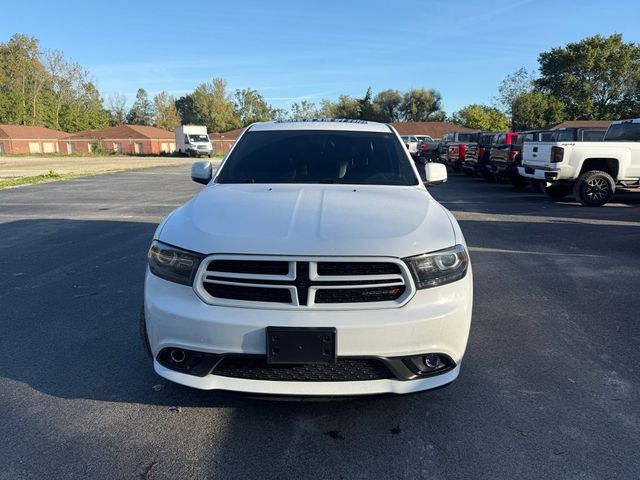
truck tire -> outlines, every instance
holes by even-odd
[[[573,193],[576,199],[586,206],[602,206],[611,200],[615,191],[615,182],[609,173],[603,171],[594,170],[583,173],[574,183]]]
[[[519,175],[515,174],[513,174],[509,176],[509,181],[514,188],[520,189],[524,189],[527,185],[528,184],[527,180]]]
[[[565,197],[571,193],[572,189],[571,185],[565,184],[559,183],[561,184],[543,184],[543,190],[546,195],[550,198],[555,199],[561,199]]]

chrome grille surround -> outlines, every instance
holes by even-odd
[[[390,257],[377,257],[295,256],[261,255],[212,254],[203,260],[196,274],[193,287],[198,296],[207,304],[223,306],[266,309],[305,310],[344,310],[394,308],[404,306],[415,293],[415,289],[409,269],[401,259]],[[402,292],[396,298],[382,301],[368,301],[329,303],[315,303],[316,292],[326,289],[355,291],[386,288],[392,289],[397,288]],[[207,290],[215,289],[215,285],[236,287],[240,289],[244,287],[270,289],[281,289],[289,292],[291,302],[263,301],[216,297]],[[392,264],[397,273],[340,275],[319,275],[317,265],[324,262],[344,263],[348,271],[348,264]],[[287,262],[287,274],[242,273],[229,271],[228,266],[219,271],[215,270],[214,263],[219,260],[236,262]],[[298,272],[304,272],[304,276],[298,276]],[[362,271],[362,266],[356,270]]]

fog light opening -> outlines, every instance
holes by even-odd
[[[408,357],[403,360],[404,364],[418,377],[439,374],[450,370],[455,367],[455,363],[451,358],[444,354],[431,353]]]
[[[426,371],[433,371],[444,365],[439,356],[434,354],[423,356],[422,360]]]

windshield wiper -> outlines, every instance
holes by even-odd
[[[255,183],[255,180],[252,178],[247,178],[243,180],[242,183]]]

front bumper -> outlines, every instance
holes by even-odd
[[[447,385],[457,377],[468,339],[472,309],[472,273],[470,265],[466,277],[449,285],[418,291],[408,303],[399,308],[352,310],[269,310],[208,305],[201,301],[192,288],[168,282],[147,272],[145,287],[145,313],[149,342],[154,358],[154,368],[158,374],[177,383],[201,389],[218,389],[263,394],[302,395],[350,395],[396,393],[408,393]],[[445,354],[454,362],[455,368],[437,375],[409,380],[391,379],[327,382],[259,380],[227,377],[211,374],[200,377],[168,368],[157,361],[158,353],[167,347],[216,354],[265,355],[266,345],[265,330],[266,326],[301,327],[335,327],[337,331],[337,357],[401,357],[431,353]]]

